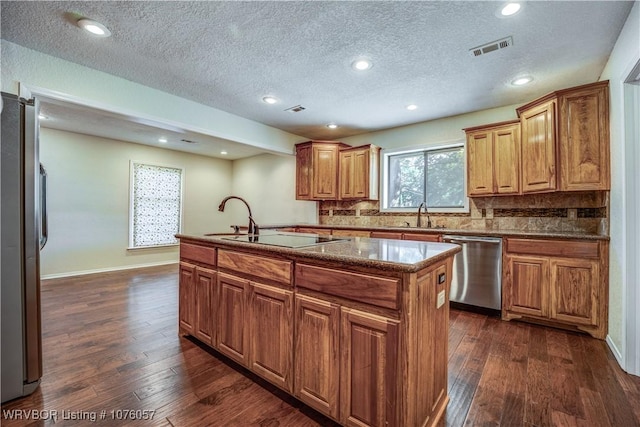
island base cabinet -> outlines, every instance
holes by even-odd
[[[195,265],[183,262],[180,262],[179,271],[179,311],[178,315],[179,321],[179,330],[181,334],[188,335],[194,334],[195,328],[195,281]]]
[[[216,295],[217,286],[216,279],[216,272],[211,270],[200,267],[196,267],[195,272],[195,322],[194,335],[202,342],[211,346],[215,345],[215,331],[216,307],[217,296]]]
[[[340,391],[341,411],[341,421],[343,425],[356,427],[371,426],[397,426],[395,399],[396,394],[398,333],[398,321],[342,307],[341,312],[342,346],[341,387]]]
[[[246,299],[249,287],[249,281],[237,277],[222,273],[218,273],[219,311],[218,319],[217,344],[218,350],[225,355],[244,366],[248,366],[249,335],[246,329],[247,318]]]
[[[286,391],[291,392],[293,388],[292,364],[293,348],[292,314],[293,292],[251,282],[249,289],[249,321],[251,342],[249,356],[249,366],[251,370]]]
[[[303,402],[320,412],[334,419],[339,419],[339,341],[340,309],[338,305],[333,303],[306,296],[296,295],[295,304],[296,341],[295,346],[295,396]]]

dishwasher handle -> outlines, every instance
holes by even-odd
[[[488,237],[465,236],[445,235],[444,234],[443,239],[444,242],[453,242],[451,243],[458,242],[464,243],[471,242],[478,242],[494,244],[502,244],[502,238]]]

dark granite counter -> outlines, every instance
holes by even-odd
[[[604,240],[608,241],[610,237],[606,235],[595,234],[571,231],[538,231],[516,230],[459,229],[443,228],[391,227],[376,226],[362,227],[356,226],[334,225],[304,224],[281,224],[279,225],[260,225],[264,229],[272,229],[292,227],[316,228],[338,230],[363,230],[384,232],[425,233],[434,233],[456,235],[499,237],[515,237],[551,239],[575,239],[598,240]]]
[[[406,240],[384,239],[357,237],[343,237],[339,240],[300,247],[291,247],[276,245],[268,243],[268,236],[281,235],[297,237],[299,233],[278,232],[271,230],[263,230],[259,236],[208,235],[202,234],[180,234],[176,236],[182,241],[193,241],[212,244],[219,246],[227,246],[231,248],[262,252],[266,255],[277,255],[296,260],[310,259],[331,262],[346,266],[350,265],[391,271],[416,272],[434,263],[450,257],[461,250],[459,245],[443,243],[425,242]]]

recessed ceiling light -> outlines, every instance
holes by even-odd
[[[92,34],[99,37],[109,37],[111,34],[110,30],[106,28],[103,24],[93,20],[84,18],[85,19],[81,19],[76,23],[79,27]]]
[[[533,81],[533,77],[526,75],[527,76],[522,76],[515,79],[511,81],[511,84],[515,86],[520,86],[525,85]]]
[[[367,59],[359,59],[352,62],[352,68],[355,70],[360,71],[364,71],[369,69],[373,66],[372,65],[371,61]]]
[[[226,151],[221,151],[220,154],[222,155],[226,155],[229,153]]]
[[[406,109],[412,111],[417,109],[418,107],[418,106],[414,104],[411,104],[406,106]]]
[[[166,139],[168,138],[162,137],[158,139],[158,142],[161,143],[167,143],[168,140]]]
[[[263,102],[267,103],[268,104],[275,104],[278,102],[277,98],[270,96],[266,96],[262,98]]]
[[[521,9],[521,4],[516,2],[510,2],[505,4],[499,9],[499,13],[497,13],[498,16],[507,17],[512,16],[519,12]]]
[[[334,129],[338,128],[338,125],[336,124],[331,123],[326,125],[327,128]]]

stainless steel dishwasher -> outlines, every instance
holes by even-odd
[[[497,310],[501,309],[502,246],[502,238],[466,236],[453,235],[443,235],[443,242],[462,245],[462,251],[457,253],[454,258],[450,297],[450,301],[472,306]]]

